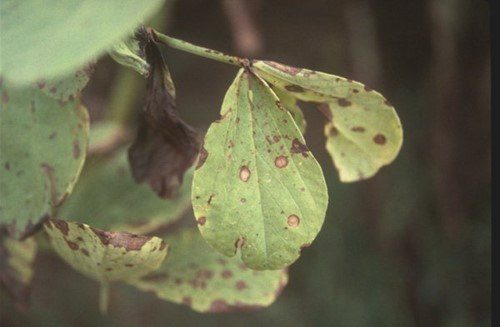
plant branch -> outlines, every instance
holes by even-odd
[[[196,55],[217,61],[236,66],[244,66],[248,60],[234,56],[233,56],[214,50],[200,46],[178,39],[165,35],[154,30],[152,30],[154,36],[157,41],[163,44],[176,49]]]

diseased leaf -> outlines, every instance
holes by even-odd
[[[137,0],[124,1],[120,0],[88,0],[84,1],[76,0],[48,0],[44,1],[32,0],[19,1],[15,0],[3,0],[0,4],[0,35],[1,39],[0,56],[0,70],[6,79],[18,83],[27,83],[34,82],[41,78],[60,77],[94,59],[107,51],[118,41],[131,34],[141,21],[156,12],[164,0],[141,1]]]
[[[34,231],[42,219],[50,216],[53,207],[58,207],[72,190],[82,168],[87,151],[89,121],[87,111],[78,100],[59,101],[45,94],[37,88],[24,88],[20,89],[8,87],[4,84],[0,88],[2,97],[0,115],[0,224],[8,227],[10,235],[17,238],[24,237]]]
[[[266,61],[256,61],[252,64],[258,75],[275,86],[301,100],[319,102],[323,103],[320,107],[329,119],[325,129],[327,140],[326,148],[332,157],[335,165],[338,169],[341,181],[346,182],[352,182],[371,177],[383,166],[392,162],[398,154],[402,145],[403,135],[401,124],[393,106],[379,93],[357,82],[333,75],[283,65],[278,63]]]
[[[175,107],[175,89],[163,57],[157,45],[153,40],[153,36],[148,35],[149,39],[145,48],[147,61],[151,67],[151,73],[147,85],[147,98],[145,107],[140,119],[137,137],[129,151],[129,158],[134,178],[138,183],[148,182],[154,191],[162,198],[171,198],[182,184],[184,172],[193,164],[198,153],[199,143],[195,130],[180,118]]]
[[[305,144],[304,139],[289,113],[283,107],[264,81],[242,68],[227,92],[221,110],[222,118],[211,125],[207,133],[194,176],[192,191],[193,208],[201,233],[210,245],[223,254],[233,257],[240,248],[242,260],[253,270],[280,269],[294,262],[300,256],[300,249],[313,241],[322,226],[328,201],[328,194],[321,168]]]
[[[109,232],[93,228],[88,225],[61,220],[49,220],[44,224],[44,228],[48,235],[51,244],[60,257],[73,268],[83,274],[102,283],[137,278],[157,269],[165,258],[168,251],[167,246],[159,237],[141,236],[124,232]]]
[[[268,306],[275,301],[288,281],[287,270],[265,271],[254,271],[247,268],[238,257],[228,258],[215,252],[204,242],[198,231],[190,229],[186,229],[165,239],[172,247],[171,253],[168,260],[164,262],[159,270],[135,280],[128,282],[143,291],[153,291],[159,298],[169,301],[190,306],[193,310],[201,312],[219,312],[249,310]]]
[[[272,88],[273,91],[277,96],[284,108],[287,109],[297,125],[302,134],[304,134],[306,130],[307,124],[302,109],[298,106],[297,99],[289,94],[288,92],[285,92],[277,88]]]
[[[35,85],[46,94],[64,103],[69,100],[73,100],[79,97],[81,91],[87,84],[94,69],[93,64],[88,64],[83,68],[74,72],[72,72],[68,75],[59,78],[41,79]]]
[[[119,42],[113,46],[109,53],[112,58],[119,63],[136,71],[145,77],[149,76],[150,66],[146,61],[145,54],[145,47],[148,41],[145,28],[141,27],[136,30],[135,36]]]
[[[91,224],[92,226],[104,229],[115,229],[131,231],[142,234],[148,233],[157,228],[172,223],[181,217],[184,212],[190,207],[190,182],[192,178],[192,169],[186,173],[187,182],[182,186],[177,196],[168,200],[159,199],[147,185],[136,185],[131,175],[125,151],[120,151],[115,155],[97,160],[91,160],[87,161],[80,178],[70,199],[60,208],[59,213],[60,217],[70,217],[74,220]]]
[[[8,237],[6,229],[4,227],[0,229],[0,284],[1,288],[6,290],[18,307],[26,308],[29,302],[30,290],[30,285],[34,274],[33,267],[33,263],[35,258],[37,247],[35,240],[31,237],[21,241]]]

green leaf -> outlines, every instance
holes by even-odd
[[[227,258],[211,249],[196,230],[186,229],[173,236],[164,238],[171,246],[172,250],[168,260],[163,263],[159,270],[133,281],[128,282],[141,290],[155,292],[159,298],[181,304],[187,305],[198,312],[215,312],[254,309],[268,306],[273,303],[288,281],[286,270],[266,271],[254,271],[247,268],[239,258]]]
[[[280,101],[283,107],[287,109],[297,125],[302,134],[304,134],[306,130],[307,124],[302,109],[298,106],[297,99],[289,94],[288,92],[285,92],[277,88],[271,88],[276,95]]]
[[[326,148],[332,157],[342,182],[352,182],[371,177],[383,166],[392,162],[398,154],[402,146],[403,134],[400,120],[393,106],[379,93],[357,82],[333,75],[287,66],[273,62],[257,61],[252,64],[258,75],[276,87],[303,101],[322,102],[321,109],[330,120],[325,127],[325,134],[327,138]]]
[[[116,150],[128,140],[129,136],[126,128],[120,124],[114,121],[101,121],[92,124],[90,129],[89,140],[89,146],[88,155],[104,155],[109,154]]]
[[[88,225],[61,220],[49,220],[44,224],[44,228],[48,235],[51,244],[60,257],[73,268],[83,274],[102,283],[137,278],[158,268],[167,255],[168,247],[159,237],[141,236],[124,232],[109,232],[93,228]]]
[[[83,171],[80,179],[71,197],[62,207],[59,212],[61,217],[69,217],[73,220],[90,224],[96,227],[106,229],[113,228],[123,230],[132,230],[136,233],[145,234],[159,227],[172,223],[181,218],[183,213],[190,207],[190,182],[192,178],[192,170],[188,171],[185,176],[188,182],[183,184],[175,198],[166,200],[158,198],[148,185],[137,185],[131,175],[126,154],[123,150],[110,158],[88,161]]]
[[[192,192],[192,203],[200,231],[209,244],[224,255],[234,256],[240,247],[242,260],[252,269],[280,269],[294,262],[300,256],[300,249],[313,241],[322,226],[328,201],[328,194],[321,168],[305,144],[304,139],[288,111],[284,109],[266,83],[250,72],[241,69],[225,96],[221,111],[222,118],[211,125],[207,133],[194,176]]]
[[[55,0],[42,1],[34,0],[19,1],[15,0],[2,0],[0,7],[0,36],[2,45],[0,49],[1,65],[0,70],[6,79],[19,83],[26,83],[33,82],[41,78],[50,78],[63,75],[74,69],[83,65],[101,55],[111,48],[115,43],[131,34],[141,21],[150,16],[158,10],[163,0],[140,1],[136,0],[125,1],[119,0],[109,0],[105,1],[95,0],[67,0],[63,1]]]
[[[67,75],[66,76],[48,79],[41,79],[35,85],[42,90],[46,94],[54,98],[63,102],[77,98],[80,94],[81,90],[86,86],[94,69],[93,65],[89,64],[83,68]]]
[[[0,286],[7,291],[15,303],[22,308],[26,308],[29,301],[30,289],[30,285],[34,274],[33,265],[37,249],[36,241],[31,237],[21,241],[8,237],[5,229],[0,229]]]
[[[145,48],[144,39],[140,37],[135,36],[119,42],[113,46],[109,53],[114,60],[120,64],[130,68],[136,71],[143,76],[148,77],[150,70],[150,65],[146,62],[144,48]],[[137,31],[136,34],[141,33],[142,28]]]
[[[0,225],[10,225],[9,230],[14,237],[24,237],[34,230],[41,219],[50,216],[53,207],[58,207],[72,190],[82,168],[87,151],[89,121],[86,109],[76,100],[60,101],[48,96],[36,88],[13,89],[2,85],[0,89],[2,96],[0,115]]]

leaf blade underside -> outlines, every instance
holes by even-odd
[[[288,279],[286,269],[271,271],[254,271],[247,268],[238,257],[228,258],[212,250],[203,239],[196,229],[185,229],[173,235],[165,238],[172,249],[169,257],[157,271],[128,283],[144,291],[152,291],[160,298],[172,302],[189,306],[194,310],[200,312],[220,312],[237,311],[257,309],[268,306],[275,301],[287,283]]]
[[[381,94],[358,82],[341,77],[311,70],[293,67],[269,61],[255,61],[252,66],[261,77],[283,91],[303,101],[319,102],[321,111],[326,115],[329,121],[325,126],[326,148],[333,160],[342,182],[353,182],[374,176],[380,168],[392,162],[397,156],[402,146],[403,134],[400,120],[394,108]]]

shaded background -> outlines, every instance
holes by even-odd
[[[253,0],[186,0],[169,2],[150,24],[170,35],[225,52],[268,59],[322,71],[361,81],[385,95],[395,107],[402,121],[405,136],[401,153],[393,164],[384,168],[372,179],[352,184],[342,184],[324,147],[323,129],[324,119],[311,105],[303,105],[308,124],[307,143],[324,169],[331,199],[324,225],[317,239],[291,268],[289,284],[275,304],[258,312],[205,315],[195,313],[186,307],[165,302],[126,286],[116,286],[111,295],[110,314],[106,317],[99,316],[97,303],[98,285],[78,274],[52,254],[45,252],[38,255],[30,310],[18,313],[5,298],[1,297],[0,313],[2,326],[247,326],[490,326],[491,253],[490,166],[490,51],[489,8],[486,1],[450,0],[401,1]],[[222,99],[236,72],[235,68],[166,48],[166,54],[177,89],[178,107],[184,119],[203,132],[217,118]],[[105,119],[133,121],[134,113],[143,105],[144,83],[133,73],[121,68],[108,58],[102,58],[83,96],[93,121]]]

